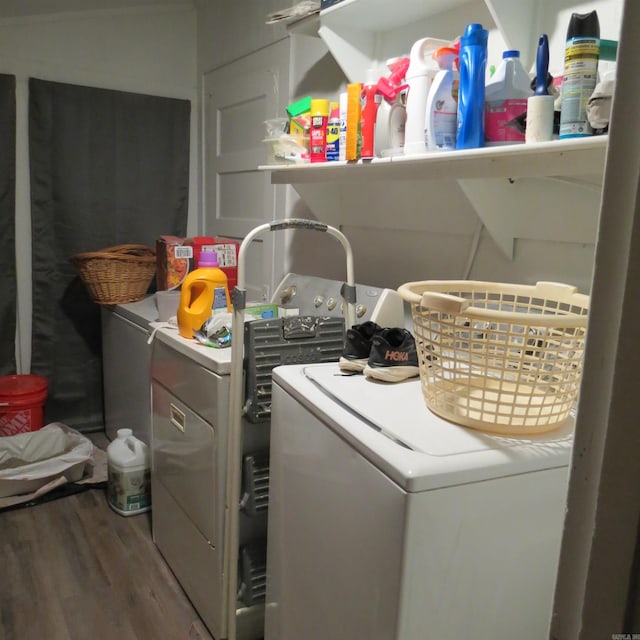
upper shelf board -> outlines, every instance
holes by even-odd
[[[296,165],[262,165],[259,169],[271,172],[271,184],[296,184],[330,182],[355,183],[382,180],[417,179],[444,179],[505,178],[602,175],[608,140],[608,135],[586,138],[482,148],[462,151],[450,151],[386,158],[377,158],[370,161],[336,162]]]

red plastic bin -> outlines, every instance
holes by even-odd
[[[48,383],[45,377],[32,374],[17,374],[19,375],[0,376],[0,437],[39,430],[43,426],[44,408],[48,390]]]

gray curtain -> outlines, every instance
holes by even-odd
[[[60,421],[79,430],[90,430],[103,425],[103,414],[100,307],[92,302],[68,259],[76,253],[97,250],[121,243],[137,243],[154,246],[156,237],[162,234],[185,235],[188,203],[190,102],[187,101],[29,79],[29,136],[32,220],[33,303],[32,372],[46,376],[49,382],[49,396],[46,406],[46,421]]]
[[[14,76],[0,74],[0,293],[0,375],[16,374],[15,345],[16,321],[16,298],[17,294],[15,253],[15,172],[16,118],[16,102],[15,98],[16,82]]]

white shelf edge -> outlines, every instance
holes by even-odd
[[[328,181],[348,183],[376,180],[419,179],[447,179],[502,178],[597,175],[603,172],[608,136],[596,136],[588,138],[559,140],[542,143],[490,147],[461,151],[438,152],[409,156],[397,156],[390,158],[377,158],[370,161],[320,163],[299,165],[262,165],[258,169],[271,172],[271,184],[291,184],[318,183]]]

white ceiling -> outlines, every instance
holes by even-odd
[[[6,18],[74,11],[108,10],[113,9],[140,8],[158,6],[194,6],[194,0],[0,0],[0,18]]]

